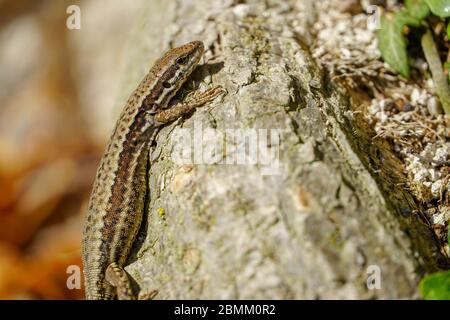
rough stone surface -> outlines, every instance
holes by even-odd
[[[152,157],[149,182],[150,194],[145,221],[127,270],[144,292],[159,289],[158,299],[292,299],[417,298],[417,284],[423,274],[438,269],[439,253],[431,232],[420,220],[417,206],[399,184],[395,158],[389,149],[371,142],[369,129],[365,128],[360,117],[354,116],[352,100],[331,82],[310,56],[308,26],[313,22],[315,14],[309,1],[249,1],[237,4],[233,1],[148,1],[127,50],[130,63],[124,75],[123,98],[118,101],[119,106],[156,58],[171,45],[177,45],[192,40],[203,40],[208,51],[205,56],[206,64],[198,69],[183,90],[185,94],[195,88],[201,91],[211,85],[221,85],[229,91],[227,95],[196,111],[192,116],[165,127],[160,133]],[[268,149],[280,157],[278,172],[267,172],[267,165],[252,157],[246,164],[225,164],[244,142],[230,134],[233,130],[266,129],[279,138]],[[381,290],[367,289],[368,268],[374,265],[381,271]],[[180,151],[194,153],[190,162],[180,163]],[[257,137],[264,142],[264,131],[258,131]]]

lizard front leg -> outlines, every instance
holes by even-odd
[[[187,97],[185,101],[178,103],[165,110],[158,112],[155,116],[156,121],[160,122],[161,124],[165,124],[173,121],[193,111],[198,107],[203,105],[211,101],[219,95],[226,92],[222,87],[218,86],[209,89],[203,92],[195,92],[191,95]]]

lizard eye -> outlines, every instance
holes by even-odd
[[[185,56],[178,58],[176,61],[177,64],[179,64],[183,65],[187,63],[188,59],[188,57],[186,56]]]
[[[163,87],[168,89],[169,87],[170,89],[171,85],[168,81],[166,81],[162,83]]]

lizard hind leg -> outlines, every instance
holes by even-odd
[[[106,270],[105,275],[106,279],[110,284],[116,288],[117,294],[119,300],[137,300],[132,290],[130,280],[126,271],[115,262],[109,265]],[[149,293],[140,293],[138,296],[138,300],[152,300],[156,296],[158,292],[157,290],[154,290]]]
[[[131,287],[131,283],[125,270],[115,262],[112,262],[107,268],[105,274],[106,279],[111,285],[115,287],[117,291],[117,295],[119,300],[135,300],[135,295],[134,295]]]

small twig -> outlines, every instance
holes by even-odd
[[[435,85],[437,93],[441,101],[443,107],[446,113],[450,115],[450,91],[448,83],[447,78],[444,73],[437,49],[430,30],[427,27],[427,30],[421,39],[421,44],[427,61],[432,74],[433,81]]]

